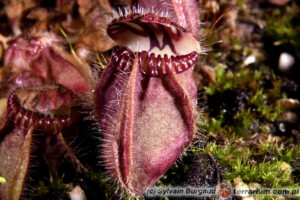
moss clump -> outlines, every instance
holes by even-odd
[[[299,23],[300,17],[299,18],[300,10],[299,6],[297,6],[295,2],[290,6],[288,6],[283,8],[279,8],[271,10],[269,15],[265,18],[266,24],[266,37],[270,37],[274,41],[275,45],[290,45],[294,47],[296,51],[295,52],[299,57],[300,55],[300,27]]]
[[[69,199],[68,195],[69,189],[66,184],[65,185],[61,179],[57,179],[49,182],[39,181],[39,185],[35,188],[34,189],[31,194],[31,199]]]
[[[245,67],[235,71],[219,67],[216,71],[216,82],[211,84],[205,88],[207,98],[208,110],[213,111],[203,117],[205,123],[201,127],[205,132],[207,144],[204,148],[199,145],[193,148],[193,152],[203,151],[212,154],[221,165],[229,169],[228,172],[223,173],[222,177],[228,182],[233,184],[235,179],[239,176],[245,184],[258,183],[263,187],[267,187],[274,188],[278,187],[293,188],[300,187],[297,174],[297,168],[293,167],[295,163],[299,163],[300,149],[299,145],[293,145],[297,141],[292,136],[286,141],[285,136],[273,136],[276,132],[275,127],[277,123],[281,123],[282,108],[276,104],[277,100],[286,97],[281,78],[273,73],[273,71],[266,67],[262,67],[259,69],[253,69]]]
[[[300,147],[294,147],[287,150],[282,149],[270,142],[264,143],[262,141],[260,147],[256,149],[250,148],[246,146],[240,146],[232,144],[225,146],[219,146],[215,143],[207,145],[204,150],[205,152],[213,154],[220,163],[221,164],[227,166],[231,170],[227,173],[223,174],[224,179],[232,183],[235,177],[240,177],[246,183],[257,182],[266,187],[285,187],[283,186],[295,187],[299,186],[299,183],[294,181],[294,178],[292,174],[292,169],[289,164],[300,156]],[[273,161],[268,161],[266,155],[271,153],[274,157]]]
[[[210,133],[227,132],[236,136],[239,137],[259,131],[262,131],[263,124],[269,122],[273,122],[280,119],[282,113],[282,109],[276,105],[276,100],[282,98],[286,95],[282,89],[282,84],[281,80],[277,78],[271,70],[265,67],[254,70],[246,67],[234,72],[230,70],[225,71],[224,67],[218,67],[216,71],[216,82],[209,85],[205,90],[208,100],[207,104],[210,111],[210,117],[205,125],[201,127]]]

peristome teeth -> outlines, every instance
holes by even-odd
[[[124,47],[119,47],[121,48],[118,48],[113,52],[111,60],[112,64],[112,66],[117,68],[118,70],[127,72],[131,70],[132,61],[133,57],[134,57],[133,52],[128,49]]]
[[[59,116],[56,115],[50,111],[35,112],[28,110],[27,110],[20,105],[19,100],[17,96],[15,91],[9,96],[8,101],[8,103],[7,108],[9,112],[8,117],[18,126],[24,129],[28,129],[32,127],[45,133],[56,133],[69,126],[74,122],[77,120],[77,115],[72,114],[71,109],[69,115],[65,115]]]
[[[157,69],[159,74],[165,74],[164,62],[163,61],[161,55],[158,55],[156,59]]]
[[[154,53],[153,52],[150,56],[148,65],[149,69],[148,71],[152,74],[154,75],[152,76],[157,76],[158,74],[156,62],[156,58]]]
[[[171,71],[171,62],[167,55],[165,53],[164,58],[164,59],[165,72],[167,72],[164,74],[169,74]]]
[[[176,72],[181,72],[182,71],[179,67],[179,60],[180,60],[177,55],[175,58],[174,56],[171,56],[171,58],[172,68],[173,66]]]
[[[193,66],[197,60],[198,56],[197,52],[193,52],[189,54],[180,56],[174,56],[168,57],[167,54],[155,56],[155,54],[151,52],[150,57],[147,51],[143,51],[138,53],[139,61],[139,66],[142,73],[146,75],[153,76],[159,76],[166,75],[171,73],[173,67],[176,73],[180,73]],[[120,47],[113,53],[112,58],[112,66],[117,68],[118,70],[128,72],[131,70],[132,62],[134,55],[132,51],[124,47]]]
[[[180,73],[193,66],[198,58],[198,54],[195,52],[193,52],[189,54],[181,56],[171,56],[171,58],[170,58],[165,54],[163,57],[159,54],[156,58],[154,53],[150,53],[150,57],[146,51],[142,51],[139,55],[139,63],[140,69],[144,74],[152,76],[160,76],[169,74],[172,70],[171,68],[173,67],[176,73]]]
[[[148,53],[146,51],[142,51],[139,55],[139,64],[140,68],[143,73],[147,74],[149,73],[148,70],[149,67],[147,63],[148,63],[149,58],[148,57]]]

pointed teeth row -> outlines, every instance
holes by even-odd
[[[113,66],[117,68],[118,70],[126,72],[129,72],[131,69],[133,62],[134,55],[133,52],[124,47],[119,47],[121,48],[117,48],[112,55],[111,61]]]
[[[189,54],[180,56],[171,56],[171,58],[169,58],[166,54],[162,56],[161,55],[155,56],[154,52],[148,56],[148,52],[144,51],[139,54],[139,62],[140,68],[143,73],[147,75],[156,76],[166,75],[170,73],[173,67],[176,73],[178,73],[182,72],[195,65],[195,64],[197,60],[198,56],[197,52],[193,52]]]
[[[24,129],[28,129],[34,126],[37,130],[41,130],[45,133],[57,133],[70,126],[76,121],[78,117],[77,114],[72,113],[71,115],[57,116],[55,115],[53,119],[48,115],[41,114],[37,112],[33,112],[25,109],[20,105],[19,100],[15,92],[14,92],[9,96],[8,103],[8,117],[18,126]]]
[[[198,58],[198,52],[193,52],[185,55],[179,56],[173,56],[169,57],[165,54],[166,55],[161,55],[155,56],[154,52],[149,55],[147,51],[143,51],[139,53],[138,52],[139,66],[143,74],[153,76],[160,76],[169,74],[174,67],[175,72],[178,73],[182,72],[195,65]],[[128,49],[124,47],[120,47],[113,52],[112,59],[112,65],[118,69],[118,70],[126,72],[130,72],[133,63],[134,53]]]

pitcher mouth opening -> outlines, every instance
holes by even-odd
[[[28,129],[32,127],[45,133],[58,133],[64,129],[70,126],[78,120],[78,114],[74,109],[72,102],[74,97],[72,92],[61,86],[40,86],[35,88],[19,88],[12,92],[8,99],[8,117],[12,119],[17,126],[24,129]]]
[[[125,71],[129,70],[134,55],[138,55],[140,69],[144,74],[154,76],[167,75],[174,68],[175,72],[178,73],[182,72],[194,65],[201,50],[199,42],[189,33],[189,31],[178,25],[166,16],[161,16],[150,12],[146,13],[138,12],[138,9],[128,10],[129,9],[124,9],[115,14],[114,17],[108,25],[107,30],[108,35],[122,47],[115,50],[112,57],[113,65],[119,69]]]

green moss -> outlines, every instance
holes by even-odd
[[[282,112],[281,108],[277,106],[276,106],[275,102],[277,98],[278,99],[282,97],[282,95],[280,95],[280,88],[277,84],[277,86],[274,86],[274,89],[267,91],[262,88],[258,89],[254,95],[251,98],[249,102],[257,107],[257,111],[261,114],[261,118],[262,117],[269,121],[273,121],[279,119],[280,116]],[[268,104],[268,102],[272,102],[274,104]],[[277,82],[273,83],[276,84],[276,83]]]
[[[219,162],[224,166],[229,166],[230,172],[223,174],[225,180],[232,183],[236,177],[240,177],[246,183],[257,182],[264,186],[271,187],[279,187],[288,186],[290,187],[299,186],[299,183],[294,183],[292,175],[292,168],[287,164],[296,159],[299,155],[300,151],[299,147],[292,148],[288,150],[284,150],[277,147],[276,145],[268,143],[261,143],[261,148],[255,150],[248,147],[239,147],[232,144],[225,146],[219,146],[214,143],[206,146],[204,150],[206,153],[210,153],[214,155]],[[260,162],[253,162],[255,156],[259,155],[264,155],[267,151],[274,151],[275,155],[277,155],[276,160],[272,162],[263,160]]]
[[[293,3],[293,4],[284,8],[279,8],[272,10],[271,14],[268,15],[265,20],[267,25],[266,28],[266,32],[267,36],[273,39],[276,46],[277,45],[291,45],[295,48],[296,52],[295,52],[299,57],[300,55],[300,26],[297,22],[299,19],[300,10],[296,3]]]
[[[272,37],[277,40],[284,40],[289,38],[291,39],[296,38],[296,36],[297,32],[295,32],[295,28],[292,20],[297,16],[299,16],[300,11],[298,7],[295,5],[290,6],[292,7],[287,7],[287,9],[285,10],[278,8],[273,10],[270,17],[269,15],[267,19],[266,18],[267,28],[267,33]]]
[[[255,182],[261,183],[264,185],[272,187],[277,187],[286,186],[292,184],[291,171],[289,170],[284,170],[279,167],[281,167],[283,163],[282,161],[272,162],[264,162],[258,165],[247,163],[242,163],[241,159],[236,159],[236,163],[233,164],[232,168],[232,172],[230,172],[226,174],[224,174],[224,178],[229,181],[233,180],[236,177],[240,177],[244,180],[243,181],[248,183]]]
[[[255,119],[254,115],[249,109],[247,110],[242,110],[242,111],[237,113],[234,119],[234,131],[237,135],[242,136],[246,135],[247,133],[252,132],[252,127],[254,127],[256,122]]]
[[[257,121],[257,120],[252,112],[248,109],[249,110],[243,110],[235,114],[233,124],[229,125],[225,123],[224,118],[224,112],[221,112],[219,116],[215,118],[207,117],[206,121],[207,123],[203,125],[199,127],[207,132],[207,136],[216,135],[221,135],[226,138],[227,138],[231,141],[233,141],[238,138],[240,138],[247,135],[247,134],[251,133],[256,129],[258,128]]]
[[[224,119],[224,111],[221,107],[218,115],[208,119],[206,125],[201,127],[210,133],[212,132],[216,133],[221,132],[225,133],[223,129],[230,130],[230,134],[234,134],[240,137],[244,136],[250,133],[256,132],[259,128],[262,132],[266,132],[264,124],[269,122],[273,122],[280,119],[280,117],[283,111],[280,107],[276,105],[276,101],[286,96],[282,88],[282,81],[276,77],[274,73],[270,69],[263,67],[259,70],[255,70],[245,67],[233,73],[230,69],[225,70],[225,65],[219,65],[216,70],[215,74],[216,78],[216,82],[211,84],[205,88],[205,92],[208,97],[216,95],[221,98],[223,94],[225,94],[227,90],[231,90],[235,89],[243,91],[246,96],[242,103],[245,104],[245,109],[230,114],[234,123],[228,124],[228,120]],[[271,84],[266,90],[265,85],[265,81],[269,81]],[[229,103],[233,104],[236,102],[229,102]]]
[[[209,153],[210,153],[215,156],[217,160],[221,161],[222,164],[229,165],[229,166],[236,162],[235,160],[238,159],[246,159],[243,161],[245,161],[251,156],[253,152],[251,152],[249,148],[242,149],[238,148],[231,144],[224,147],[225,146],[219,146],[215,143],[211,143],[213,144],[209,144],[205,147],[204,152]]]
[[[204,121],[204,122],[201,126],[200,124],[201,129],[203,129],[207,131],[209,136],[212,133],[216,133],[221,132],[223,128],[222,129],[222,125],[224,121],[224,114],[222,111],[219,116],[217,118],[213,118],[207,117],[203,119]]]
[[[62,199],[68,197],[69,188],[65,185],[61,179],[57,179],[49,182],[39,181],[39,183],[38,187],[35,188],[31,195],[31,199],[37,199],[35,198],[41,199],[58,198],[58,197]]]
[[[208,87],[204,87],[207,95],[212,95],[216,93],[217,92],[222,92],[226,90],[226,89],[235,88],[243,88],[248,85],[262,78],[263,70],[255,70],[253,73],[250,69],[246,68],[243,68],[240,70],[234,73],[230,70],[225,71],[226,66],[221,64],[219,64],[216,69],[216,73],[215,74],[216,78],[216,82],[215,83],[211,83]]]
[[[288,149],[282,148],[283,147],[278,147],[278,145],[274,145],[274,142],[264,142],[266,143],[261,142],[260,145],[260,154],[265,154],[268,152],[273,152],[273,155],[275,155],[277,160],[281,160],[289,164],[293,161],[297,161],[295,160],[300,157],[300,147],[298,146],[294,146]]]

